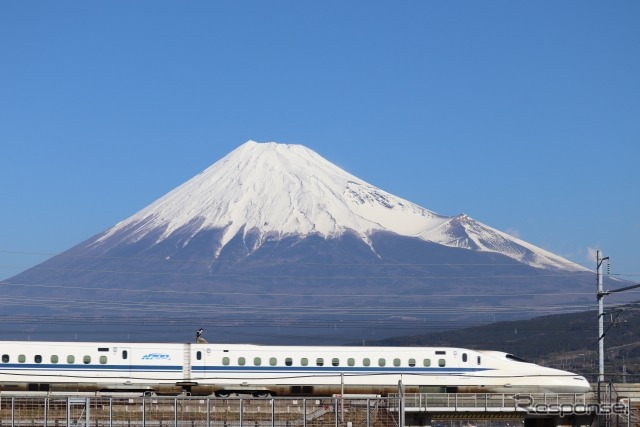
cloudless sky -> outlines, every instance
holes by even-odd
[[[443,215],[467,214],[475,219],[593,269],[595,248],[612,258],[612,272],[640,282],[640,1],[624,1],[363,1],[4,1],[0,2],[0,279],[7,278],[75,245],[125,219],[201,171],[249,139],[305,145],[342,168],[376,186]]]

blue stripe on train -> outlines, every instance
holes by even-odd
[[[465,368],[419,367],[407,368],[391,367],[387,368],[373,367],[295,367],[261,366],[192,366],[192,371],[198,373],[216,372],[265,373],[311,373],[315,374],[330,373],[357,373],[376,374],[423,373],[464,374],[492,370],[485,368]]]
[[[387,368],[371,367],[294,367],[260,366],[192,366],[192,372],[201,374],[218,372],[225,373],[262,373],[283,374],[294,373],[317,374],[347,373],[378,374],[412,374],[466,374],[491,370],[486,368],[420,367],[407,368],[391,367]],[[117,371],[124,372],[182,372],[183,367],[178,365],[163,366],[145,365],[133,365],[129,366],[117,365],[79,365],[39,364],[12,364],[0,364],[0,371],[21,371],[38,372],[51,371],[58,372],[63,371],[96,372],[106,371],[113,372]]]

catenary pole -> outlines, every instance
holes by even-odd
[[[603,299],[605,295],[603,288],[602,274],[601,272],[602,262],[609,259],[609,257],[600,258],[600,251],[596,251],[597,271],[597,289],[598,311],[598,346],[599,368],[598,384],[604,382],[604,301]]]

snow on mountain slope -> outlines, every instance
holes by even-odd
[[[265,236],[282,236],[318,234],[326,238],[338,236],[347,231],[353,232],[369,245],[369,234],[378,231],[385,231],[446,245],[474,250],[499,252],[530,265],[574,270],[582,268],[554,255],[477,222],[465,215],[452,217],[442,216],[384,191],[344,171],[305,146],[248,141],[199,174],[124,221],[118,223],[96,241],[97,245],[124,229],[134,230],[129,238],[131,243],[143,238],[151,231],[162,230],[157,241],[165,239],[177,230],[191,224],[191,238],[204,229],[224,229],[218,253],[238,233],[258,232],[257,247]]]
[[[439,226],[424,232],[419,236],[425,240],[439,243],[447,246],[487,252],[497,252],[531,266],[541,268],[554,268],[571,271],[589,271],[588,269],[510,235],[483,224],[463,214],[450,219]]]

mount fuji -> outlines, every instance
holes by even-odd
[[[451,247],[480,251],[499,253],[531,266],[578,271],[580,267],[562,258],[478,222],[463,214],[455,217],[442,216],[377,188],[344,171],[304,146],[249,141],[201,173],[131,217],[113,227],[87,247],[107,247],[131,245],[153,235],[157,244],[180,233],[184,249],[200,232],[217,229],[221,235],[212,248],[212,260],[217,259],[228,244],[236,237],[242,238],[247,256],[255,252],[269,240],[316,235],[324,239],[335,239],[351,232],[377,255],[371,239],[374,233],[386,232]]]
[[[479,321],[523,317],[592,306],[594,295],[592,271],[464,215],[444,216],[393,195],[351,175],[304,146],[248,141],[191,179],[127,219],[43,263],[4,282],[10,304],[3,310],[16,316],[33,313],[52,319],[92,319],[112,325],[113,319],[132,319],[146,327],[125,332],[142,340],[157,332],[157,324],[170,337],[179,333],[172,330],[208,326],[219,338],[236,339],[244,334],[254,341],[296,339],[360,340],[385,337],[472,319]],[[77,335],[82,326],[72,321]],[[119,335],[126,327],[110,330]]]

